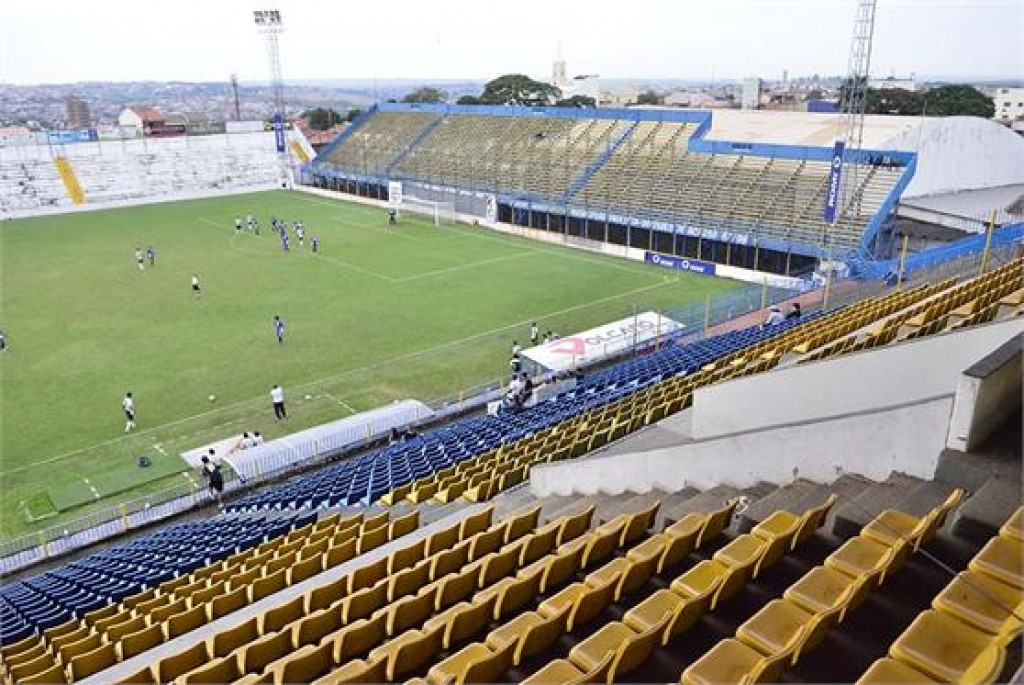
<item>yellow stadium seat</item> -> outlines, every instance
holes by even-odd
[[[333,645],[332,659],[336,663],[344,663],[351,659],[364,654],[384,640],[386,636],[386,617],[382,612],[369,619],[360,619],[323,638],[321,644],[328,643]]]
[[[555,549],[558,533],[558,527],[549,525],[535,533],[527,535],[521,539],[522,543],[519,561],[521,566],[525,566],[542,557],[548,554]]]
[[[420,540],[413,544],[394,551],[388,556],[386,565],[387,573],[392,574],[415,565],[424,559],[426,546],[426,540]]]
[[[430,564],[430,577],[435,580],[461,570],[469,560],[469,545],[464,543],[457,546],[449,550],[440,552],[431,557]]]
[[[141,630],[124,635],[119,642],[119,649],[122,661],[160,644],[164,641],[164,633],[162,625],[158,623]]]
[[[73,657],[67,665],[67,671],[68,677],[71,682],[82,679],[99,672],[117,663],[117,656],[114,644],[108,642],[86,653]]]
[[[217,657],[202,665],[201,665],[181,676],[176,681],[181,685],[206,685],[214,683],[228,683],[236,681],[243,675],[239,670],[236,658]]]
[[[157,685],[157,680],[150,666],[146,666],[138,671],[119,680],[119,685]]]
[[[660,501],[655,501],[642,510],[631,514],[621,514],[610,521],[599,526],[596,530],[603,531],[617,529],[621,524],[621,535],[618,542],[618,547],[623,547],[632,542],[641,538],[653,526],[655,518],[660,507]]]
[[[476,534],[487,530],[491,525],[493,514],[493,507],[489,506],[481,511],[470,515],[462,519],[460,523],[459,534],[461,540],[465,540]]]
[[[572,606],[567,623],[569,631],[594,619],[612,602],[616,584],[615,579],[598,586],[592,587],[584,583],[574,583],[541,603],[537,610],[543,617],[550,617],[558,613],[566,606]]]
[[[287,587],[287,568],[281,568],[275,572],[262,578],[256,578],[249,587],[248,593],[250,602],[256,602]]]
[[[792,663],[796,663],[805,650],[813,649],[824,637],[826,632],[837,623],[840,610],[838,607],[822,614],[808,612],[794,603],[784,599],[775,599],[770,602],[740,626],[736,632],[736,637],[767,655],[792,654]]]
[[[54,665],[45,670],[23,677],[15,678],[19,684],[30,685],[53,685],[56,683],[62,684],[66,682],[66,676],[64,671],[60,665]]]
[[[913,545],[915,550],[929,542],[936,529],[941,526],[949,510],[956,506],[963,498],[963,491],[958,489],[952,492],[945,502],[920,518],[895,509],[888,509],[881,512],[867,525],[862,528],[861,534],[884,544],[891,545],[899,538]]]
[[[258,620],[255,616],[229,629],[218,632],[209,638],[209,651],[212,657],[223,657],[228,655],[238,648],[256,640],[260,636]]]
[[[879,573],[879,583],[884,582],[887,575],[899,569],[909,552],[908,544],[899,539],[892,547],[863,536],[857,536],[847,540],[844,544],[825,559],[825,566],[854,578],[874,576]]]
[[[809,612],[821,613],[839,609],[839,621],[844,620],[847,612],[860,606],[877,584],[880,577],[880,571],[872,575],[865,575],[854,578],[823,565],[813,568],[784,591],[784,598],[793,602]]]
[[[393,602],[399,598],[416,593],[429,582],[429,567],[426,563],[395,572],[387,578],[387,600]]]
[[[587,673],[605,662],[608,656],[612,655],[612,661],[607,676],[608,682],[615,682],[618,676],[628,674],[643,664],[650,657],[668,621],[667,615],[661,622],[652,626],[644,632],[636,632],[626,624],[616,621],[609,623],[571,649],[568,659]]]
[[[576,539],[590,528],[591,522],[596,507],[592,505],[582,511],[572,515],[563,517],[558,537],[557,543],[559,546],[570,540]]]
[[[532,603],[538,594],[543,573],[543,568],[534,568],[530,572],[504,578],[495,584],[479,592],[473,599],[474,603],[479,603],[491,597],[495,600],[493,607],[494,620],[499,620],[501,617],[514,614],[524,607]]]
[[[395,601],[387,607],[386,613],[387,617],[386,631],[389,636],[397,635],[412,627],[421,623],[433,613],[436,599],[436,588],[422,594],[404,597]]]
[[[742,587],[748,577],[745,571],[738,570],[713,560],[701,561],[671,583],[671,590],[684,597],[700,598],[708,595],[710,603],[708,609],[713,610],[720,600],[729,598]]]
[[[235,653],[239,660],[239,668],[247,673],[260,673],[269,664],[287,654],[292,650],[291,643],[291,636],[289,631],[284,631],[277,633],[267,634],[239,648]]]
[[[430,534],[426,540],[425,556],[430,556],[440,551],[452,548],[461,540],[458,526],[453,526]]]
[[[419,525],[419,510],[413,510],[412,512],[391,521],[389,532],[389,539],[394,540],[416,530]]]
[[[496,651],[481,643],[473,643],[432,667],[427,676],[427,682],[433,685],[443,685],[447,683],[462,685],[469,683],[487,683],[494,682],[510,668],[513,648],[509,645]]]
[[[541,652],[556,642],[566,631],[572,606],[566,604],[558,612],[546,616],[536,612],[524,612],[505,624],[494,629],[487,637],[486,642],[494,651],[509,645],[514,645],[512,660],[517,667],[524,659]]]
[[[87,636],[73,642],[64,644],[54,650],[56,653],[60,662],[66,665],[72,658],[90,651],[102,645],[103,639],[99,633],[92,633]]]
[[[341,601],[340,609],[342,620],[347,624],[361,618],[366,618],[387,604],[387,584],[380,583],[371,587],[356,591]]]
[[[346,663],[332,672],[314,681],[312,685],[339,685],[343,683],[382,683],[387,679],[387,660],[368,660],[356,659]]]
[[[1005,661],[1005,641],[976,629],[949,614],[932,610],[928,610],[921,613],[890,647],[889,655],[938,680],[956,683],[992,683],[997,679]]]
[[[730,638],[719,642],[707,652],[684,670],[679,682],[688,685],[716,685],[722,683],[740,683],[775,682],[785,667],[789,654],[766,656],[752,647],[736,639]]]
[[[305,597],[299,596],[285,603],[269,609],[259,617],[260,635],[279,632],[282,628],[305,615]]]
[[[506,544],[516,540],[533,531],[537,527],[541,508],[540,504],[535,506],[521,513],[514,514],[505,521],[505,537],[504,541]],[[557,540],[557,527],[555,527],[555,537]]]
[[[476,589],[478,572],[473,569],[467,569],[460,572],[454,572],[437,581],[438,585],[435,608],[439,610],[445,607],[451,606],[471,596]]]
[[[386,680],[392,682],[405,675],[420,668],[433,659],[442,649],[443,630],[436,629],[432,631],[418,630],[410,630],[371,651],[369,659],[373,663],[382,659],[386,661]]]
[[[558,659],[547,664],[531,676],[521,681],[523,685],[549,685],[554,682],[563,685],[579,685],[586,683],[605,682],[613,657],[609,655],[604,662],[592,671],[583,671],[570,661],[563,659]]]
[[[831,494],[822,504],[807,510],[801,514],[797,514],[784,510],[778,510],[754,527],[751,532],[755,535],[767,540],[783,537],[789,540],[791,550],[811,537],[824,520],[837,499],[837,495]]]
[[[171,656],[162,659],[154,665],[154,672],[160,682],[169,683],[180,676],[205,664],[210,659],[205,642],[199,642],[191,647]]]
[[[300,683],[309,683],[328,672],[333,668],[332,654],[333,646],[330,642],[322,645],[307,645],[274,661],[265,667],[265,674],[270,675],[275,685],[288,685]]]
[[[886,657],[876,660],[862,676],[856,681],[856,685],[886,685],[909,684],[923,684],[940,682],[933,679],[900,661]]]
[[[305,608],[306,612],[309,613],[322,609],[326,609],[345,597],[348,593],[348,584],[349,580],[347,576],[343,576],[325,585],[322,585],[312,589],[305,596],[306,601]]]
[[[469,561],[475,561],[500,549],[504,543],[504,531],[499,526],[486,531],[480,532],[473,535],[469,540]]]
[[[1000,529],[998,533],[1002,536],[1014,539],[1018,541],[1024,541],[1024,506],[1017,509],[1014,513]]]
[[[969,568],[989,575],[1016,588],[1024,588],[1024,550],[1022,541],[1012,537],[1000,536],[994,536],[969,563]]]
[[[541,579],[540,592],[546,593],[556,586],[560,585],[566,580],[573,576],[578,571],[582,569],[583,547],[576,547],[565,550],[561,550],[552,557],[548,557],[536,563],[543,564],[543,574]],[[526,572],[524,568],[520,573]]]
[[[389,557],[383,557],[375,561],[358,567],[347,576],[349,580],[348,588],[349,594],[353,593],[358,590],[368,588],[374,585],[388,576]]]
[[[369,551],[381,546],[389,541],[389,528],[385,525],[378,528],[366,531],[357,539],[357,550],[358,554],[364,554]]]
[[[165,637],[169,640],[194,630],[206,624],[208,619],[206,607],[200,605],[171,616],[167,620],[164,624],[165,630]]]
[[[984,573],[968,570],[959,574],[932,600],[932,608],[950,614],[980,630],[993,635],[1009,633],[1020,630],[1024,615],[1024,590],[1007,585]]]

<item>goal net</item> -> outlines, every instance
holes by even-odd
[[[431,201],[405,195],[397,207],[400,213],[408,212],[430,217],[436,226],[452,225],[456,222],[457,216],[453,202]]]

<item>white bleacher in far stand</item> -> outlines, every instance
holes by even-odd
[[[54,155],[68,158],[85,195],[86,203],[79,208],[156,201],[165,199],[276,188],[288,179],[282,179],[272,132],[103,141],[54,146],[13,146],[0,148],[0,214],[7,216],[24,216],[74,207],[53,162]],[[302,133],[289,131],[289,139],[299,140]]]

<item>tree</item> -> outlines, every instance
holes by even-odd
[[[556,87],[550,84],[536,81],[523,74],[507,74],[494,79],[486,84],[483,92],[479,99],[481,104],[538,106],[547,105],[559,98],[561,91]]]
[[[995,112],[994,104],[991,98],[970,85],[947,85],[929,90],[922,94],[924,101],[923,110],[927,115],[942,116],[974,116],[989,119],[993,117]]]
[[[596,107],[596,102],[594,98],[587,96],[579,95],[575,95],[570,98],[557,100],[556,105],[560,107],[574,107],[579,108]]]
[[[363,110],[358,108],[354,108],[349,110],[346,116],[346,121],[349,123],[353,122],[356,119],[363,114]]]
[[[481,104],[480,100],[477,96],[469,95],[463,95],[457,99],[456,104],[461,105],[477,105]]]
[[[446,101],[449,97],[448,93],[440,89],[432,87],[421,87],[405,96],[401,101],[407,103],[440,103]]]
[[[332,108],[325,108],[320,107],[304,112],[303,116],[308,119],[310,127],[315,130],[323,131],[329,129],[336,124],[341,123],[344,119],[341,114]]]
[[[649,89],[640,93],[637,98],[637,105],[662,105],[664,101],[663,97],[651,89]]]
[[[900,89],[869,89],[867,93],[866,106],[866,112],[874,114],[885,114],[901,116],[919,116],[923,113],[924,101],[921,93]]]

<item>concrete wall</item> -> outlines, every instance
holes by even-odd
[[[945,394],[953,394],[965,369],[1024,329],[1024,321],[1017,319],[972,328],[957,333],[940,335],[829,360],[796,366],[703,388],[694,393],[693,436],[698,439],[715,437],[793,423],[839,416],[910,403]]]
[[[944,442],[953,397],[949,395],[906,406],[817,422],[753,432],[659,450],[561,462],[532,468],[530,474],[530,488],[536,496],[633,492],[646,492],[654,488],[674,492],[686,487],[705,489],[721,484],[747,488],[760,480],[783,484],[800,477],[825,484],[850,471],[878,480],[886,479],[894,470],[926,479],[933,477]]]
[[[949,448],[967,452],[981,444],[1012,415],[1020,410],[1022,399],[1022,355],[1021,346],[1022,338],[1018,336],[970,368],[961,376],[956,392],[947,442]]]

